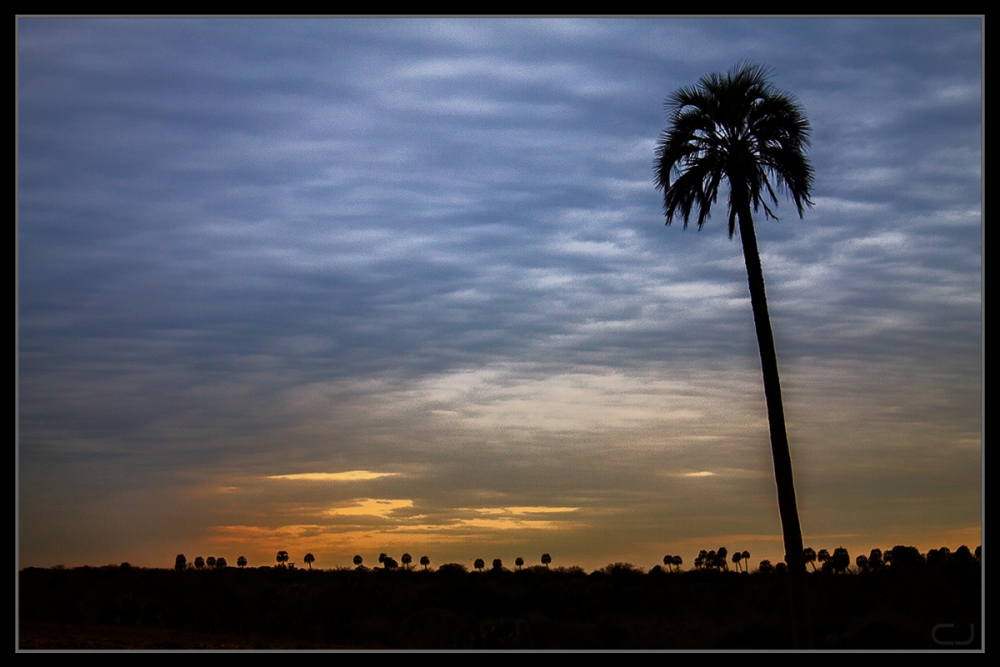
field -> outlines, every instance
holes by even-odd
[[[643,573],[625,566],[587,574],[578,568],[472,572],[446,567],[433,571],[340,570],[314,571],[275,568],[174,571],[125,567],[57,569],[28,568],[19,573],[19,647],[23,649],[775,649],[790,648],[787,581],[782,574],[700,571]],[[981,575],[977,568],[870,572],[855,574],[809,573],[808,580],[813,646],[818,649],[981,649]]]

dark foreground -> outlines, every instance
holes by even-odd
[[[28,568],[20,573],[19,645],[21,649],[774,649],[790,648],[787,583],[783,575],[708,571],[604,574],[533,569],[517,572],[311,571],[265,568],[250,570],[181,571],[107,567],[65,570]],[[855,574],[818,573],[807,576],[815,649],[979,649],[981,645],[981,586],[978,566],[975,571],[891,571]]]

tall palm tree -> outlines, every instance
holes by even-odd
[[[310,571],[311,569],[311,565],[315,560],[315,556],[311,553],[307,553],[304,557],[304,562],[306,562],[309,567]]]
[[[697,85],[679,88],[665,102],[670,115],[669,126],[659,137],[655,166],[657,187],[663,190],[665,215],[668,226],[678,214],[686,227],[693,208],[698,209],[697,227],[701,229],[718,197],[719,185],[725,180],[729,188],[728,229],[732,239],[738,220],[760,357],[784,545],[791,577],[792,611],[798,643],[806,641],[807,628],[798,624],[805,619],[805,563],[785,424],[774,341],[769,318],[763,277],[751,210],[763,210],[765,218],[776,218],[768,203],[778,205],[777,191],[786,193],[795,203],[800,218],[810,201],[814,172],[806,156],[811,128],[800,104],[790,95],[774,88],[768,80],[769,70],[758,64],[740,63],[726,74],[715,73],[702,77]]]
[[[401,557],[401,562],[405,569],[409,570],[412,559],[411,555],[408,553],[404,553]]]
[[[541,557],[541,563],[547,568],[548,568],[551,562],[551,556],[547,553],[543,553]]]
[[[420,563],[423,567],[425,572],[430,563],[430,560],[428,556],[425,555],[420,558]]]
[[[276,557],[276,561],[280,567],[286,567],[285,563],[286,564],[289,559],[289,555],[287,551],[283,550],[277,552]]]
[[[247,559],[243,556],[239,556],[237,560],[237,566],[241,568],[242,568],[246,567],[247,563]]]

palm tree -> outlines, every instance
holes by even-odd
[[[672,559],[672,565],[676,566],[676,571],[679,571],[680,566],[684,563],[680,555],[675,555]]]
[[[728,572],[728,565],[726,559],[727,554],[728,556],[728,550],[724,547],[720,547],[717,551],[717,566],[722,566],[720,567]]]
[[[477,558],[474,562],[474,568],[477,570],[481,571],[485,567],[485,563],[483,559],[479,558]]]
[[[361,567],[363,562],[363,558],[359,555],[355,555],[353,559],[353,563],[356,567],[360,568]]]
[[[503,568],[502,564],[502,560],[499,558],[497,558],[493,560],[492,565],[492,569],[495,571],[501,571]]]
[[[277,552],[276,557],[276,561],[281,567],[285,567],[285,563],[289,560],[289,556],[287,551],[282,550],[282,551]]]
[[[205,561],[206,566],[209,568],[214,568],[216,564],[216,558],[212,556],[209,556]]]
[[[309,567],[310,571],[311,569],[311,565],[315,560],[315,556],[311,553],[307,553],[304,557],[304,562],[306,562]]]
[[[237,560],[237,565],[238,567],[243,568],[247,565],[247,559],[243,556],[239,556]]]
[[[803,550],[803,556],[804,562],[810,565],[815,573],[815,564],[817,557],[815,550],[810,547],[808,547]]]
[[[201,569],[205,567],[205,562],[203,558],[201,556],[197,556],[194,561],[194,565],[197,569]]]
[[[228,565],[227,560],[223,557],[219,557],[216,561],[215,567],[218,569],[226,568]]]
[[[515,566],[516,566],[518,570],[520,570],[524,564],[524,561],[522,557],[517,557],[515,560]]]
[[[410,563],[412,562],[412,556],[408,553],[404,553],[401,557],[401,562],[405,569],[409,570]]]
[[[420,563],[423,567],[425,572],[430,563],[430,560],[428,556],[425,555],[420,558]]]
[[[740,570],[740,563],[742,559],[742,552],[737,551],[732,554],[732,560],[737,568],[738,573]]]
[[[728,74],[715,73],[702,77],[697,85],[678,89],[665,102],[670,114],[670,127],[659,137],[655,166],[657,187],[663,190],[666,225],[679,213],[686,229],[693,207],[697,207],[699,230],[709,216],[711,207],[717,200],[720,182],[727,181],[729,188],[729,235],[732,239],[738,220],[759,349],[784,545],[791,575],[792,611],[798,643],[806,640],[803,544],[797,509],[773,335],[770,324],[763,277],[751,210],[763,209],[765,218],[777,218],[767,203],[778,204],[777,192],[784,191],[795,203],[800,219],[806,206],[812,206],[810,195],[814,172],[805,154],[809,144],[810,126],[800,105],[790,94],[774,89],[768,80],[769,70],[761,65],[740,62]]]
[[[541,562],[547,569],[551,561],[551,557],[548,553],[544,553],[541,557]]]
[[[186,567],[186,557],[182,554],[178,554],[175,559],[175,564],[174,569],[178,571],[183,571]]]

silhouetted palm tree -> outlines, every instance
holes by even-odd
[[[769,560],[766,559],[759,562],[758,570],[760,573],[769,574],[774,572],[774,567]]]
[[[214,568],[216,564],[216,560],[214,556],[210,556],[206,559],[205,563],[208,568]]]
[[[412,562],[412,556],[408,553],[404,553],[401,557],[401,562],[405,569],[409,570],[410,563]]]
[[[175,564],[174,569],[178,571],[183,571],[186,567],[186,557],[182,554],[178,554],[175,559]]]
[[[315,556],[311,553],[307,553],[304,557],[304,562],[306,562],[309,567],[310,571],[311,569],[311,565],[315,560]]]
[[[363,560],[362,556],[358,555],[355,555],[353,559],[353,563],[355,566],[360,568],[362,566]]]
[[[492,565],[492,569],[496,571],[498,571],[502,570],[503,566],[502,565],[502,560],[499,558],[497,558],[493,560]]]
[[[238,567],[243,568],[247,565],[247,559],[243,556],[239,556],[237,560],[237,565]]]
[[[479,571],[480,571],[485,567],[485,563],[483,559],[479,558],[477,558],[474,562],[474,568]]]
[[[195,568],[200,569],[204,568],[205,564],[204,560],[201,556],[197,556],[195,559],[194,564]]]
[[[517,557],[515,560],[515,565],[518,570],[519,570],[523,567],[524,563],[524,561],[522,557]]]
[[[671,567],[673,560],[673,556],[668,554],[663,557],[663,564],[667,567],[668,571],[672,571]]]
[[[717,560],[718,566],[727,571],[728,571],[728,565],[726,559],[728,552],[727,548],[721,547],[716,552],[717,556]]]
[[[680,567],[683,563],[683,558],[679,555],[675,555],[672,560],[672,564],[676,567],[676,571],[679,571]]]
[[[740,568],[740,563],[742,559],[742,553],[738,551],[733,553],[732,560],[737,568],[737,571],[741,571]]]
[[[215,566],[218,569],[222,569],[228,566],[227,560],[223,557],[219,557],[216,561]]]
[[[545,568],[548,568],[550,563],[551,563],[551,557],[548,553],[544,553],[541,557],[541,563],[547,567]]]
[[[815,573],[816,569],[815,564],[817,557],[815,550],[810,547],[806,547],[803,551],[803,556],[804,562],[810,565]]]
[[[425,555],[421,557],[419,562],[423,567],[425,571],[430,564],[430,560],[428,556]]]
[[[837,547],[830,559],[834,571],[845,574],[850,564],[849,552],[843,547]]]
[[[679,214],[686,228],[693,207],[697,209],[699,230],[708,218],[723,179],[729,183],[729,237],[733,238],[738,220],[761,364],[785,553],[790,554],[793,614],[799,632],[807,629],[797,623],[805,618],[803,545],[795,495],[790,454],[785,427],[776,354],[767,305],[764,281],[751,211],[764,210],[764,217],[776,217],[767,203],[778,204],[776,190],[791,197],[801,218],[806,206],[811,206],[810,194],[814,172],[805,154],[809,144],[810,126],[801,106],[791,95],[774,89],[768,80],[769,71],[763,66],[742,62],[725,75],[715,73],[702,77],[696,86],[679,88],[665,102],[670,114],[669,128],[661,134],[656,153],[656,184],[663,192],[667,225]]]
[[[276,557],[276,561],[280,566],[284,567],[289,559],[289,555],[287,551],[282,550],[282,551],[277,552]]]

